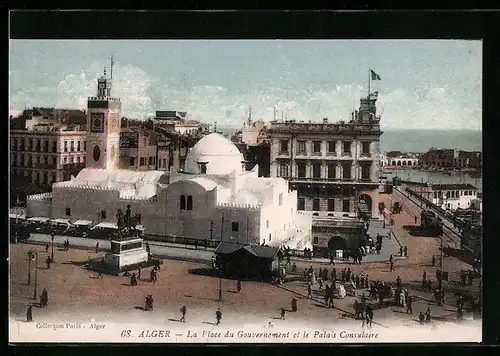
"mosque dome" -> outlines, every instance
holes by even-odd
[[[231,173],[236,170],[237,174],[243,172],[243,156],[236,145],[219,133],[212,133],[199,140],[189,152],[186,158],[185,167],[185,172],[193,174],[226,175]]]

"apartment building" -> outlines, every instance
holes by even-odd
[[[31,130],[10,130],[10,159],[11,181],[15,181],[15,177],[23,177],[19,181],[33,184],[34,188],[42,191],[56,182],[69,180],[71,176],[76,176],[81,169],[85,167],[86,159],[86,131],[79,126],[63,126],[54,124],[33,125]]]
[[[120,134],[120,168],[132,170],[168,170],[171,163],[169,148],[170,140],[160,136],[159,134],[152,130],[146,129],[142,127],[130,127],[126,128],[122,128]]]

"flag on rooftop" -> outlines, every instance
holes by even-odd
[[[379,75],[372,70],[370,68],[371,76],[371,80],[381,80],[381,79],[380,75]]]

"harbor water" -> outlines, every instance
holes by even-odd
[[[456,172],[450,175],[442,172],[434,172],[412,169],[398,169],[394,168],[390,169],[385,168],[381,175],[387,177],[387,180],[391,181],[396,176],[403,180],[408,180],[418,182],[426,182],[432,184],[457,184],[459,183],[470,184],[477,188],[482,193],[482,177],[471,177],[468,173],[460,172]]]

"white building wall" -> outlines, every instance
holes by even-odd
[[[30,197],[27,201],[26,217],[51,217],[51,212],[52,202],[46,197],[50,196],[50,193],[45,193],[43,194],[38,194]]]

